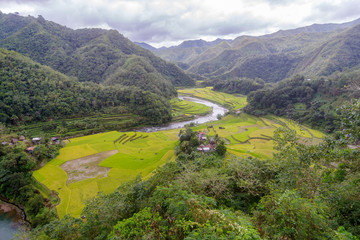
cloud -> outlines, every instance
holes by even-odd
[[[221,37],[237,36],[247,33],[267,33],[271,30],[285,29],[304,26],[316,22],[321,23],[335,21],[351,17],[355,18],[360,16],[360,6],[356,0],[335,0],[331,1],[323,0],[314,1],[310,0],[255,0],[251,1],[241,0],[174,0],[170,1],[166,0],[59,0],[55,1],[43,0],[0,0],[1,10],[16,11],[24,15],[30,14],[34,16],[41,15],[47,19],[74,28],[94,27],[111,28],[116,29],[127,37],[134,41],[142,41],[155,44],[200,38],[207,39]]]

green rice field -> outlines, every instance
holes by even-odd
[[[237,96],[225,93],[213,91],[211,87],[207,87],[205,88],[197,88],[178,90],[179,94],[184,95],[195,97],[208,100],[214,102],[215,102],[231,110],[238,109],[245,107],[247,103],[246,98],[246,96]]]
[[[124,133],[115,131],[70,139],[64,148],[60,150],[60,154],[54,159],[33,174],[36,179],[50,189],[59,193],[60,203],[57,207],[58,214],[61,219],[67,214],[74,216],[79,216],[85,205],[85,201],[95,196],[100,192],[106,193],[110,193],[116,189],[120,184],[133,179],[139,175],[146,179],[159,166],[167,162],[174,160],[175,154],[174,148],[177,141],[177,136],[178,130],[172,130],[164,132],[145,133],[135,132],[128,132]],[[66,162],[103,152],[117,150],[118,152],[102,161],[98,166],[109,168],[107,176],[101,175],[94,178],[89,178],[67,184],[68,174],[62,169],[61,165]],[[78,173],[86,175],[86,169],[84,173]]]
[[[185,100],[181,100],[177,98],[175,98],[170,101],[172,108],[172,112],[173,120],[176,121],[181,121],[188,118],[194,118],[196,114],[197,115],[205,115],[211,112],[212,108],[203,104],[197,103],[190,101]]]

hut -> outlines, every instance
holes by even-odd
[[[40,137],[34,137],[36,138],[32,138],[32,142],[35,144],[39,144],[41,139]]]

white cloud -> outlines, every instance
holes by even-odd
[[[254,33],[259,34],[284,29],[299,27],[314,23],[343,22],[360,17],[360,5],[357,0],[320,0],[316,1],[310,0],[255,0],[251,1],[241,0],[171,0],[58,0],[54,1],[46,0],[0,0],[2,12],[19,12],[23,15],[42,15],[47,19],[73,28],[96,27],[114,28],[134,41],[143,41],[157,45],[184,40],[202,38],[206,40],[214,39],[218,37],[225,38],[232,38],[244,34]]]

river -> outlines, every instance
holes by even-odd
[[[0,240],[8,240],[12,239],[17,232],[19,228],[23,221],[22,219],[20,210],[13,206],[13,205],[0,201]]]
[[[224,114],[229,110],[219,105],[209,101],[192,97],[183,96],[179,96],[179,99],[183,100],[187,100],[206,105],[207,106],[212,107],[212,111],[210,114],[203,116],[198,117],[198,118],[186,121],[180,122],[175,122],[160,126],[148,127],[142,128],[137,130],[137,131],[144,132],[152,132],[166,130],[175,129],[184,127],[184,125],[189,124],[193,122],[197,124],[207,123],[206,122],[218,120],[217,118],[218,114],[224,115]]]

